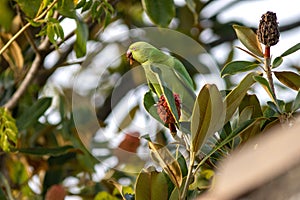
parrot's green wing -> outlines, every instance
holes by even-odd
[[[175,58],[173,58],[174,60],[174,69],[176,74],[179,78],[180,79],[188,86],[192,89],[194,90],[195,89],[194,86],[193,81],[183,64],[181,62]]]

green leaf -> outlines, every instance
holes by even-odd
[[[164,170],[168,175],[171,180],[178,189],[181,186],[182,182],[182,175],[179,163],[177,161],[172,155],[169,150],[165,147],[159,144],[148,142],[149,147],[151,150],[151,154],[153,158]]]
[[[260,65],[260,64],[252,62],[246,61],[232,61],[234,62],[229,62],[229,63],[225,65],[221,72],[221,76],[224,77],[228,75],[232,75],[241,72],[249,71],[253,69],[254,69]]]
[[[144,106],[146,110],[151,116],[162,124],[164,124],[162,120],[160,118],[157,112],[157,110],[155,105],[156,103],[155,99],[154,99],[151,91],[147,91],[149,92],[145,93],[143,101]]]
[[[253,77],[256,82],[260,83],[268,94],[274,101],[275,103],[276,99],[275,96],[272,91],[268,81],[263,77],[261,76],[255,76]]]
[[[251,119],[254,109],[253,106],[249,106],[245,107],[240,113],[239,118],[239,124],[240,124],[246,121]]]
[[[280,66],[282,64],[283,60],[284,59],[280,56],[278,57],[277,57],[273,60],[272,64],[272,68],[276,68]]]
[[[208,138],[221,128],[223,125],[225,115],[224,108],[225,110],[223,103],[221,95],[218,89],[214,84],[210,85],[211,84],[206,84],[201,90],[197,97],[193,110],[191,122],[191,151],[197,153],[201,148]]]
[[[257,118],[263,116],[263,114],[261,108],[260,103],[256,95],[254,94],[246,94],[239,106],[239,110],[241,111],[245,108],[249,106],[253,106],[253,111],[252,118]]]
[[[142,4],[145,11],[153,23],[157,25],[162,27],[166,27],[170,24],[171,20],[175,17],[175,8],[173,0],[161,0],[157,1],[149,0],[142,0]]]
[[[226,97],[224,101],[226,105],[226,113],[225,122],[223,123],[227,123],[231,118],[240,104],[250,87],[255,82],[253,79],[253,77],[259,75],[259,74],[255,72],[248,73],[245,77],[236,88],[233,89]]]
[[[17,117],[17,127],[20,129],[18,130],[23,130],[25,129],[34,123],[38,122],[37,121],[45,112],[50,106],[52,101],[52,98],[48,97],[44,97],[37,100],[37,102],[36,102],[23,113],[22,114],[18,119]]]
[[[0,147],[3,151],[8,152],[9,152],[14,148],[16,147],[17,143],[18,131],[15,120],[11,115],[9,111],[2,107],[0,107]]]
[[[38,12],[42,2],[42,0],[33,0],[35,1],[29,0],[16,0],[17,4],[19,5],[21,9],[25,14],[26,16],[30,18],[34,18]]]
[[[76,57],[79,58],[85,56],[86,52],[86,46],[88,38],[89,31],[87,25],[82,20],[78,19],[77,21],[76,19],[77,29],[75,30],[76,36],[76,41],[74,46],[75,54],[76,52]]]
[[[28,154],[32,155],[41,156],[49,155],[47,156],[59,156],[67,153],[76,151],[81,152],[80,150],[76,149],[72,146],[71,145],[67,145],[65,146],[49,148],[38,147],[30,148],[26,148],[14,149],[20,153]]]
[[[253,31],[253,30],[245,26],[233,25],[233,27],[236,33],[238,38],[245,47],[251,52],[256,55],[260,57],[262,57],[264,56],[261,45],[258,40],[257,36]]]
[[[73,0],[58,0],[58,5],[57,3],[58,7],[57,8],[59,13],[64,16],[67,17],[71,18],[75,18],[76,17],[75,6]]]
[[[120,198],[115,197],[112,195],[105,191],[102,191],[98,193],[94,199],[95,200],[117,200]]]
[[[299,90],[300,86],[300,75],[290,71],[282,71],[280,72],[274,72],[274,73],[276,77],[280,82],[288,87],[297,91]]]
[[[282,57],[286,56],[295,52],[299,50],[300,48],[300,43],[299,43],[295,45],[284,52],[281,56]]]
[[[167,181],[164,174],[156,171],[147,172],[143,170],[138,176],[136,181],[135,192],[135,199],[138,200],[167,200],[168,198],[168,186]]]
[[[300,107],[300,90],[299,90],[295,99],[293,102],[292,106],[292,110],[293,112],[297,111]]]
[[[7,179],[2,173],[1,171],[0,173],[0,189],[2,194],[0,195],[1,199],[10,200],[14,200],[14,196],[13,198],[11,187],[10,184]],[[5,194],[6,192],[6,196]],[[2,198],[3,197],[5,198]]]

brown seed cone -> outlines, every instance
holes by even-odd
[[[269,11],[267,13],[263,14],[260,21],[258,30],[257,31],[257,35],[260,42],[265,45],[270,47],[271,46],[275,45],[278,43],[280,35],[278,25],[278,24],[276,15],[277,14]]]
[[[162,95],[159,99],[158,103],[157,104],[157,113],[158,113],[160,118],[165,124],[169,124],[169,125],[171,133],[172,132],[176,132],[176,127],[174,131],[174,127],[176,126],[170,124],[174,124],[176,121],[174,118],[170,109],[164,95]],[[178,114],[179,119],[181,115],[181,110],[180,112],[181,107],[181,103],[180,98],[178,94],[174,94],[174,98],[176,106],[176,107]]]

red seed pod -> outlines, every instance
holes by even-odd
[[[164,95],[161,95],[157,104],[157,113],[158,113],[160,118],[165,124],[169,124],[169,125],[171,132],[176,132],[176,127],[174,131],[174,124],[176,121],[174,118],[170,109]],[[174,98],[177,111],[178,115],[178,118],[180,118],[181,114],[181,110],[180,112],[181,107],[181,103],[180,98],[178,94],[174,94]]]

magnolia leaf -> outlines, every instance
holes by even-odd
[[[280,72],[274,72],[274,73],[276,77],[280,82],[288,87],[297,91],[299,90],[300,86],[300,75],[290,71],[282,71]]]
[[[259,74],[256,72],[252,72],[248,74],[245,77],[236,88],[233,89],[226,97],[224,101],[226,104],[226,113],[225,122],[223,123],[227,123],[231,118],[240,104],[247,92],[251,85],[256,82],[253,79],[254,76],[258,76]]]
[[[246,108],[246,107],[251,106],[253,107],[253,111],[252,118],[257,118],[263,116],[262,110],[260,104],[260,103],[256,95],[254,94],[246,94],[243,99],[239,106],[239,110],[240,112]]]
[[[154,160],[163,168],[168,175],[171,180],[178,189],[181,186],[182,182],[182,175],[179,163],[177,161],[172,155],[169,150],[165,147],[159,144],[148,142],[149,147],[151,150],[151,156],[152,154]]]
[[[149,0],[142,0],[142,4],[145,11],[153,23],[157,25],[162,27],[166,27],[170,24],[171,20],[175,17],[175,6],[173,0],[161,0],[157,1]]]
[[[155,171],[147,172],[143,170],[138,176],[136,181],[135,190],[135,199],[138,200],[167,200],[168,198],[168,184],[165,176],[163,173]]]
[[[241,72],[249,71],[253,69],[254,69],[260,65],[260,64],[252,62],[246,61],[232,61],[234,62],[230,62],[225,65],[221,72],[221,76],[224,77],[228,75],[232,75]]]
[[[281,56],[282,57],[289,55],[299,50],[300,48],[300,43],[299,43],[295,45],[284,52]]]
[[[246,107],[240,112],[239,119],[239,124],[240,124],[246,121],[251,119],[254,109],[254,107],[252,106],[248,106]]]
[[[255,76],[253,77],[256,82],[260,83],[271,98],[275,101],[276,101],[275,95],[274,95],[272,90],[269,84],[269,83],[264,77],[260,76]]]
[[[292,110],[293,112],[297,111],[300,107],[300,90],[299,90],[295,99],[292,105]]]
[[[272,64],[272,68],[276,68],[280,66],[281,65],[283,61],[283,57],[279,56],[280,57],[276,57],[273,61]]]
[[[221,95],[218,89],[215,84],[209,85],[211,84],[206,84],[201,90],[197,97],[193,110],[191,124],[191,151],[197,153],[201,148],[208,138],[221,128],[223,125],[225,115],[224,108],[225,110],[223,103]]]
[[[264,55],[262,51],[262,49],[261,44],[260,44],[256,34],[253,31],[253,30],[245,26],[233,25],[233,27],[236,33],[238,38],[247,49],[254,54],[260,57],[263,57]]]
[[[151,91],[147,91],[149,92],[145,93],[143,101],[144,107],[146,110],[151,116],[162,124],[164,124],[163,122],[160,118],[157,112],[156,105],[155,107],[156,103],[156,102],[153,96]]]

